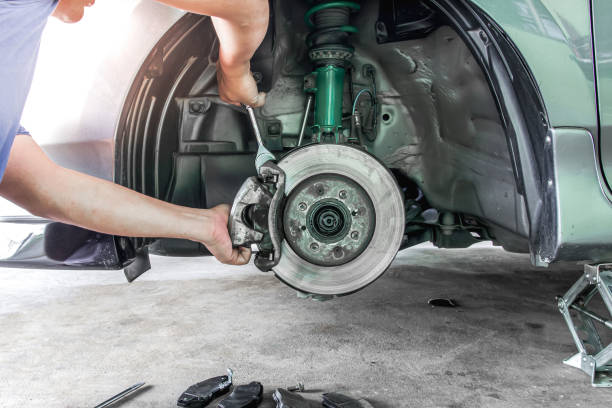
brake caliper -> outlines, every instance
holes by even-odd
[[[284,200],[285,180],[285,172],[272,161],[268,161],[259,167],[257,177],[250,177],[242,185],[234,201],[229,218],[229,231],[233,246],[247,247],[255,244],[258,249],[254,263],[261,270],[265,272],[269,271],[280,262],[281,252],[281,246],[283,239],[282,216],[282,209]]]

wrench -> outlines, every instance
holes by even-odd
[[[242,106],[247,110],[250,120],[252,126],[257,140],[258,145],[258,149],[255,162],[255,165],[258,172],[262,165],[269,161],[277,162],[275,156],[266,148],[263,142],[256,118],[252,107],[247,105]]]

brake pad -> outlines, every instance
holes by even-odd
[[[363,399],[358,400],[351,397],[347,396],[337,393],[327,393],[323,395],[323,407],[328,408],[374,408],[370,403]]]
[[[262,400],[263,388],[262,384],[258,382],[252,382],[248,384],[237,386],[229,396],[218,404],[217,408],[250,408],[257,407]]]
[[[312,402],[305,399],[301,396],[295,393],[293,393],[284,389],[276,389],[273,394],[273,398],[276,403],[276,408],[312,408],[315,406]]]
[[[187,390],[182,393],[177,402],[178,407],[195,408],[203,408],[216,398],[227,393],[232,385],[232,380],[231,376],[222,376],[214,377],[190,386]]]

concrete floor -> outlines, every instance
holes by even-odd
[[[154,269],[132,285],[124,282],[120,271],[60,271],[0,270],[0,407],[90,407],[136,382],[145,381],[152,386],[120,406],[125,407],[172,407],[183,390],[191,384],[224,373],[227,366],[234,369],[238,384],[258,379],[268,391],[302,381],[314,392],[305,395],[315,400],[322,391],[342,391],[366,398],[376,407],[611,407],[612,389],[591,389],[587,376],[560,363],[574,351],[569,334],[555,306],[554,296],[565,292],[581,272],[578,266],[565,265],[545,270],[532,269],[526,257],[487,247],[452,252],[421,247],[403,251],[385,276],[358,294],[326,302],[297,299],[295,292],[268,274],[259,273],[253,266],[236,268],[221,266],[212,259],[153,259]],[[453,297],[462,305],[459,309],[433,308],[426,303],[430,297]],[[273,407],[269,399],[261,407]]]

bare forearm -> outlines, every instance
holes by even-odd
[[[265,102],[265,93],[259,91],[250,69],[250,60],[263,40],[267,31],[269,16],[269,7],[268,0],[157,0],[162,3],[196,13],[211,16],[219,41],[219,57],[217,68],[218,89],[220,98],[226,102],[237,105],[246,104],[255,107],[263,106]]]
[[[174,205],[151,198],[110,182],[96,178],[61,167],[52,162],[32,139],[26,136],[18,136],[15,141],[3,181],[0,185],[0,194],[38,216],[75,225],[100,232],[124,236],[169,237],[203,241],[206,237],[206,210],[193,209]]]
[[[36,215],[104,233],[121,236],[183,238],[203,243],[220,262],[238,265],[248,263],[251,251],[247,248],[233,248],[227,229],[229,207],[224,205],[208,209],[197,209],[178,206],[152,198],[107,181],[60,167],[51,161],[30,136],[18,135],[15,139],[0,187],[0,195],[28,210]]]
[[[42,186],[42,182],[46,184],[51,180],[41,180],[29,189],[27,206],[29,210],[46,218],[109,234],[127,236],[160,237],[182,238],[198,241],[203,239],[207,224],[203,219],[203,211],[174,205],[140,194],[116,184],[67,169],[57,166],[45,177],[55,181],[46,186]]]
[[[158,0],[162,3],[195,13],[211,16],[220,41],[220,62],[230,68],[244,66],[251,58],[264,37],[268,26],[269,9],[268,0]]]

